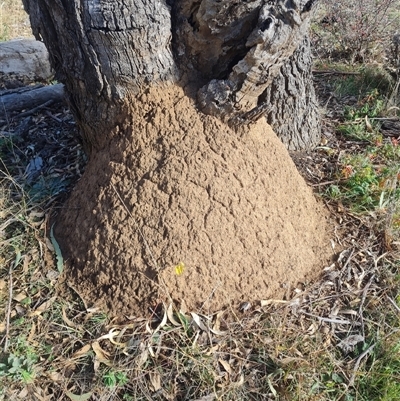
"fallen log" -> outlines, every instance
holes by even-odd
[[[38,85],[30,87],[26,87],[15,90],[9,90],[0,94],[0,120],[5,120],[8,118],[15,117],[17,113],[20,116],[25,116],[33,113],[44,107],[60,103],[64,101],[64,84],[55,84],[46,86]]]

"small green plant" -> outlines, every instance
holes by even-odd
[[[330,186],[327,191],[327,195],[337,200],[341,200],[352,209],[357,212],[378,210],[385,211],[390,203],[398,203],[400,200],[400,188],[399,183],[400,169],[399,164],[400,158],[400,154],[395,158],[394,163],[383,155],[388,154],[392,156],[398,149],[390,150],[385,148],[373,147],[368,149],[364,154],[348,155],[344,156],[340,161],[340,169],[338,173],[339,183]],[[384,165],[380,164],[383,159],[387,163]]]
[[[384,109],[384,101],[380,95],[378,90],[374,88],[374,90],[370,92],[358,103],[357,107],[346,107],[345,117],[349,120],[354,121],[361,118],[374,118],[380,115]]]
[[[348,152],[343,152],[338,162],[336,177],[338,181],[326,189],[325,196],[340,201],[354,212],[360,213],[365,212],[374,213],[378,212],[381,216],[390,215],[390,229],[398,231],[400,212],[400,147],[397,139],[384,138],[380,132],[380,128],[377,117],[384,115],[386,104],[384,98],[378,89],[380,78],[364,71],[363,75],[358,78],[358,92],[364,94],[354,107],[346,107],[344,115],[345,121],[338,127],[338,131],[353,144]],[[367,86],[369,91],[365,92]],[[355,90],[356,86],[351,89]]]
[[[21,381],[28,384],[33,382],[35,376],[35,372],[34,365],[37,361],[37,357],[33,355],[18,356],[12,353],[7,356],[5,356],[1,359],[0,366],[0,378],[6,376],[11,378],[16,381]]]
[[[117,371],[111,369],[104,373],[102,377],[102,381],[104,385],[105,386],[109,388],[121,387],[128,383],[128,378],[125,372]]]

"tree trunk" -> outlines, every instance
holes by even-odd
[[[306,277],[310,277],[326,254],[324,213],[296,171],[286,151],[261,117],[279,109],[287,126],[286,111],[301,110],[301,115],[294,117],[311,124],[313,113],[304,113],[297,98],[303,91],[294,92],[283,77],[291,75],[305,86],[308,75],[300,70],[309,66],[302,57],[313,0],[278,1],[194,0],[149,0],[117,2],[110,0],[23,0],[30,17],[35,36],[45,42],[58,77],[63,82],[90,158],[87,169],[58,218],[55,231],[68,262],[67,273],[89,299],[116,312],[143,313],[146,307],[161,301],[184,300],[190,308],[205,307],[214,310],[230,303],[281,295]],[[318,135],[294,139],[300,133],[290,130],[290,142],[310,146]],[[294,98],[293,107],[281,111],[285,96]],[[280,96],[267,92],[275,84]],[[272,123],[280,126],[278,117]]]
[[[276,76],[273,82],[266,90],[262,96],[262,102],[271,105],[271,107],[266,114],[267,122],[271,125],[278,136],[289,150],[298,150],[311,148],[316,146],[320,140],[320,128],[319,109],[315,94],[313,83],[311,70],[312,64],[310,42],[308,37],[305,37],[302,43],[289,59],[281,68],[280,74]]]
[[[203,111],[235,124],[247,123],[260,117],[263,111],[285,144],[293,151],[313,147],[319,141],[319,122],[311,76],[311,60],[307,33],[311,9],[318,0],[286,2],[282,0],[265,4],[262,0],[240,2],[233,0],[216,1],[211,0],[169,1],[170,7],[164,1],[136,2],[131,0],[121,5],[108,1],[76,0],[65,6],[63,1],[42,0],[37,2],[24,0],[25,7],[30,15],[34,34],[45,42],[60,80],[65,81],[71,106],[81,126],[87,148],[100,147],[107,143],[116,116],[127,93],[136,94],[149,83],[157,81],[187,81],[195,87],[201,82],[206,83],[198,92],[199,103]],[[171,49],[172,37],[175,43]]]

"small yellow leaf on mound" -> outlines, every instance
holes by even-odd
[[[176,275],[182,275],[185,269],[185,266],[183,262],[180,262],[179,264],[175,266],[175,271]]]

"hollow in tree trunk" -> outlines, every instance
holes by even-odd
[[[287,294],[299,282],[316,275],[326,256],[325,214],[297,172],[285,148],[263,118],[280,107],[285,96],[301,97],[302,91],[280,90],[287,82],[278,77],[308,66],[302,60],[310,15],[315,1],[254,1],[213,0],[169,1],[156,0],[116,2],[112,0],[23,0],[30,17],[35,36],[42,39],[48,48],[54,68],[65,85],[70,105],[79,125],[84,144],[90,156],[87,168],[56,221],[55,231],[67,262],[66,273],[89,301],[117,313],[140,314],[159,302],[184,301],[189,308],[218,309],[232,302],[248,301]],[[299,130],[290,131],[290,137],[302,136],[301,146],[312,146],[319,135],[315,119],[315,132],[306,136],[301,133],[302,124],[296,123]],[[296,72],[293,76],[296,82],[308,76]],[[267,91],[274,85],[278,86],[277,96]],[[302,104],[295,99],[291,113]],[[279,117],[272,121],[279,132]],[[312,101],[303,103],[307,107],[315,107]],[[303,121],[307,112],[298,117]]]

